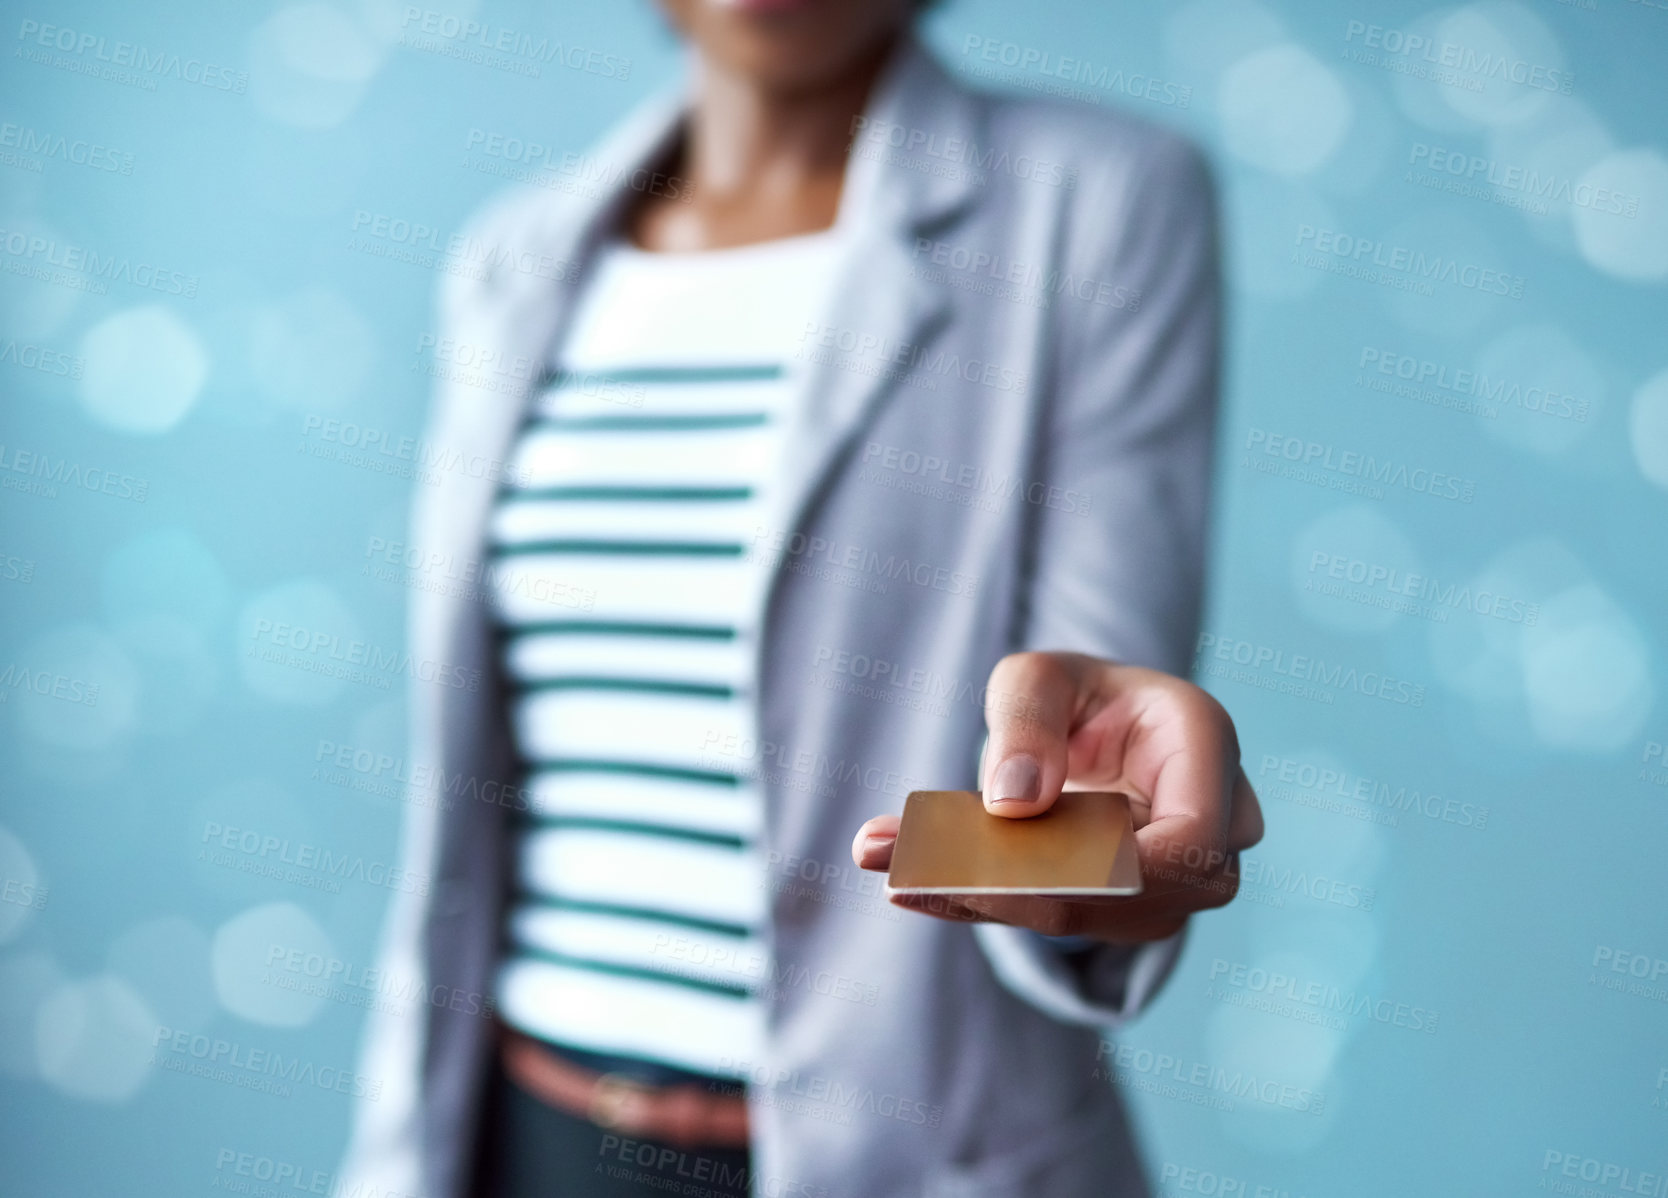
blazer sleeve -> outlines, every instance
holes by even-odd
[[[427,889],[396,892],[386,912],[375,961],[384,993],[424,997],[406,1004],[379,1004],[366,1016],[359,1059],[360,1074],[373,1081],[375,1091],[356,1100],[349,1139],[338,1171],[342,1194],[416,1195],[425,1193],[423,1150],[424,1067],[431,1007],[424,935],[434,898]],[[437,879],[442,809],[420,785],[411,786],[401,822],[399,860],[408,874]],[[464,235],[472,241],[492,245],[515,245],[517,230],[526,228],[535,208],[526,191],[511,191],[493,199],[469,219]],[[411,725],[408,754],[414,776],[434,777],[434,747],[443,740],[433,686],[416,682],[409,693]],[[444,274],[436,290],[434,308],[437,327],[455,336],[467,315],[484,304],[482,282],[466,272]],[[433,522],[431,507],[446,501],[434,488],[419,486],[413,491],[410,524],[412,543],[417,545]],[[436,388],[425,419],[425,439],[432,444],[445,443],[447,415],[443,388]],[[408,646],[414,661],[432,652],[420,627],[423,597],[420,591],[408,616]]]
[[[1202,608],[1212,458],[1219,390],[1220,283],[1215,199],[1209,174],[1201,155],[1181,138],[1163,133],[1122,179],[1085,177],[1063,267],[1136,294],[1121,308],[1086,304],[1056,324],[1056,369],[1039,446],[1039,473],[1051,484],[1075,494],[1075,503],[1036,509],[1033,542],[1028,546],[1019,649],[1083,652],[1188,676]],[[994,970],[1005,986],[1061,1020],[1112,1027],[1134,1016],[1162,985],[1180,953],[1183,935],[1134,948],[1059,941],[1017,928],[987,924],[974,930]]]

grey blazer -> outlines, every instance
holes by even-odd
[[[1200,157],[1179,138],[1118,114],[969,92],[911,42],[899,50],[856,130],[838,220],[851,237],[849,259],[824,316],[806,328],[800,352],[807,365],[769,520],[753,546],[775,563],[756,658],[757,738],[711,745],[714,766],[764,778],[772,972],[765,1047],[748,1071],[757,1195],[869,1198],[1019,1195],[1082,1198],[1145,1194],[1146,1184],[1101,1039],[1153,995],[1173,964],[1179,943],[1078,953],[1022,929],[954,924],[895,909],[848,857],[854,829],[916,788],[974,788],[983,728],[983,682],[1000,656],[1017,648],[1075,650],[1186,674],[1199,618],[1218,369],[1218,271],[1212,191]],[[383,1192],[447,1198],[465,1194],[493,1036],[488,1012],[506,877],[509,814],[519,803],[487,606],[457,589],[417,590],[408,628],[413,659],[442,667],[412,693],[414,784],[402,839],[407,868],[433,880],[426,895],[399,895],[388,916],[381,968],[388,985],[425,996],[404,1013],[371,1016],[362,1071],[380,1086],[358,1109],[344,1177]],[[440,380],[427,441],[443,461],[415,498],[412,547],[427,560],[478,564],[496,484],[539,364],[560,338],[593,249],[638,187],[680,185],[650,175],[679,127],[682,93],[650,102],[587,161],[606,167],[592,195],[531,188],[491,206],[456,252],[440,301],[441,335],[492,363],[485,375]]]

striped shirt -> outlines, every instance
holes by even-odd
[[[515,881],[497,993],[502,1017],[518,1030],[570,1049],[637,1059],[715,1076],[738,1076],[756,1055],[769,965],[759,933],[767,895],[758,849],[763,800],[743,760],[713,750],[756,735],[750,661],[767,580],[764,556],[749,552],[779,457],[800,337],[832,282],[839,241],[834,231],[705,253],[657,254],[615,243],[601,251],[555,368],[534,398],[490,526],[495,601],[516,747],[526,767],[530,808],[516,836]]]

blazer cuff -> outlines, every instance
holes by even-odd
[[[1062,1022],[1112,1028],[1130,1020],[1144,1008],[1167,979],[1180,955],[1186,928],[1167,939],[1139,945],[1112,945],[1096,943],[1086,948],[1073,945],[1072,938],[1049,938],[1023,928],[997,924],[976,924],[972,930],[999,981],[1011,992]]]

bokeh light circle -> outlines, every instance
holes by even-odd
[[[282,966],[292,952],[329,961],[336,956],[330,937],[311,915],[294,903],[278,902],[256,906],[223,923],[213,937],[211,952],[212,975],[218,1000],[228,1011],[255,1024],[278,1027],[299,1027],[313,1021],[326,999],[316,991],[317,982],[304,971],[289,970]]]
[[[104,425],[126,432],[148,434],[164,433],[175,426],[197,402],[209,373],[210,355],[195,331],[173,312],[159,305],[143,305],[118,312],[97,323],[82,338],[79,351],[85,363],[81,386],[82,399],[90,414]]]

